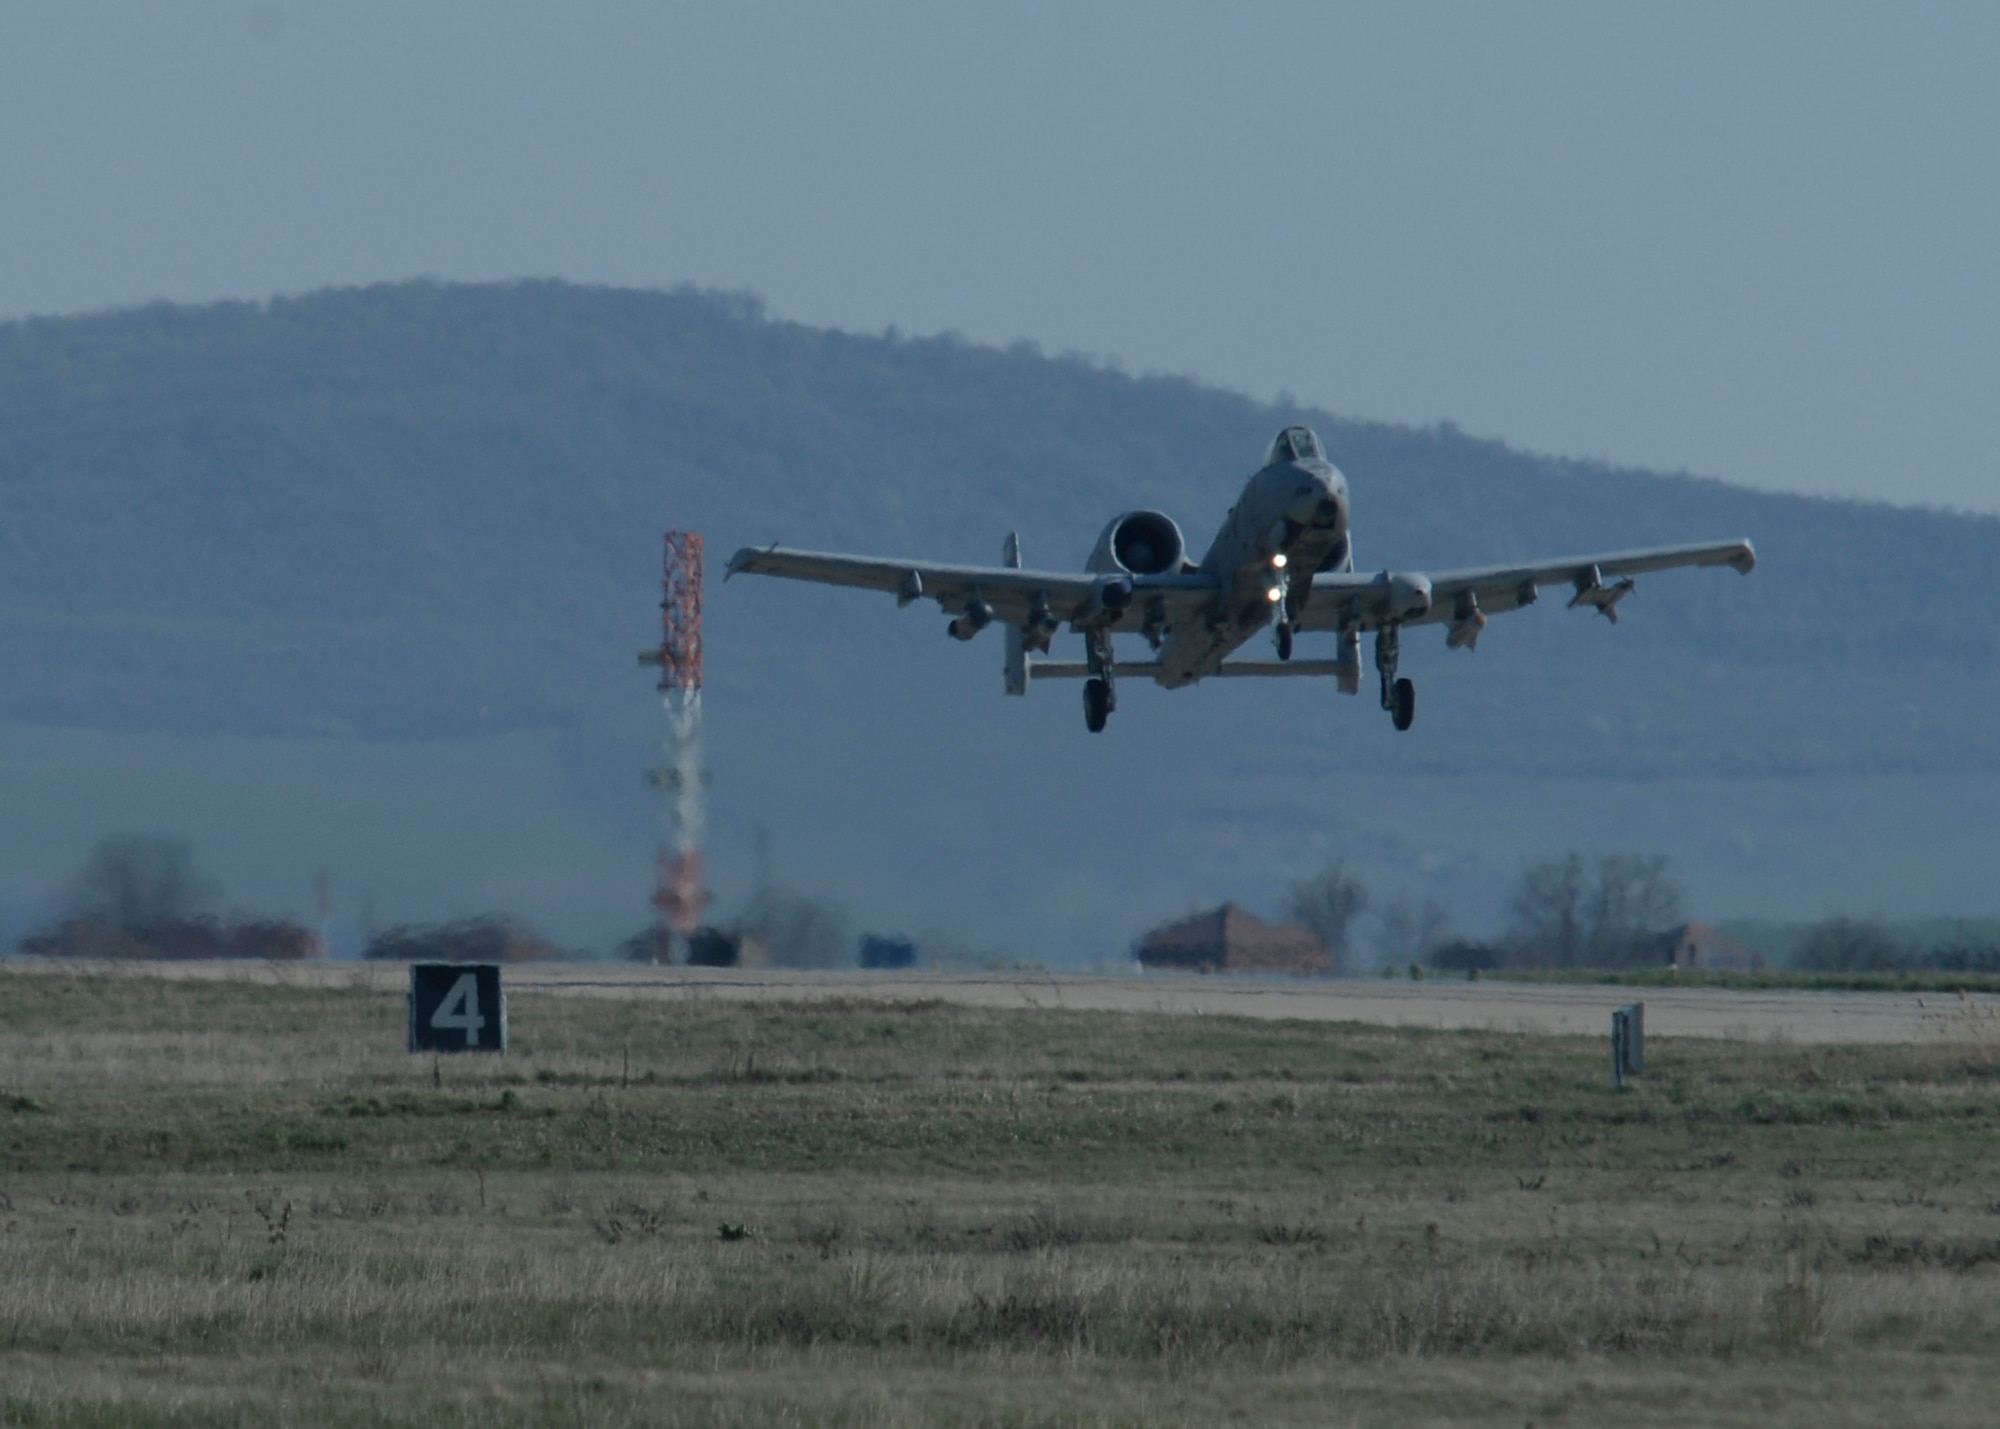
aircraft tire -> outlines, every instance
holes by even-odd
[[[1396,680],[1392,688],[1392,717],[1395,728],[1400,731],[1407,731],[1414,723],[1416,695],[1413,681],[1406,677]]]
[[[1293,652],[1293,631],[1290,623],[1281,617],[1276,633],[1276,647],[1278,659],[1282,662],[1290,660]]]
[[[1093,677],[1084,682],[1083,697],[1087,729],[1096,734],[1104,729],[1110,712],[1109,689],[1102,678]]]

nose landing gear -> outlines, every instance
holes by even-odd
[[[1412,680],[1397,677],[1400,652],[1400,632],[1398,624],[1390,623],[1382,626],[1376,634],[1375,663],[1380,676],[1382,708],[1391,714],[1395,729],[1406,732],[1413,725],[1415,712],[1415,688]]]

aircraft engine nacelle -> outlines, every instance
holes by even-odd
[[[1074,622],[1073,628],[1105,626],[1115,624],[1121,620],[1132,604],[1134,591],[1131,579],[1119,575],[1096,581],[1088,607]]]
[[[1185,560],[1186,548],[1181,531],[1173,520],[1158,511],[1138,510],[1122,514],[1108,524],[1086,563],[1086,570],[1093,573],[1149,576],[1179,572]]]
[[[1389,598],[1389,612],[1392,618],[1398,620],[1416,618],[1428,614],[1433,600],[1433,587],[1428,577],[1418,573],[1396,573],[1388,575]]]

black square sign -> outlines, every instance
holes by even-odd
[[[480,1051],[504,1053],[506,1046],[506,1011],[499,964],[412,963],[409,1003],[409,1051],[457,1052]]]

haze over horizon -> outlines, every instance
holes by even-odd
[[[1418,654],[1428,704],[1416,741],[1292,681],[1171,700],[1088,745],[1072,700],[1004,701],[988,651],[947,652],[935,626],[861,603],[737,585],[714,607],[717,888],[749,887],[757,834],[774,833],[784,880],[850,897],[857,917],[1075,960],[1115,954],[1138,923],[1226,895],[1269,909],[1289,878],[1340,855],[1379,889],[1439,897],[1467,929],[1492,924],[1524,856],[1580,846],[1670,853],[1704,914],[1987,914],[2000,825],[1992,634],[1978,619],[2000,569],[2000,306],[1996,274],[1999,9],[1827,3],[1614,10],[1566,0],[1512,6],[1023,4],[982,12],[873,0],[846,7],[254,0],[105,1],[0,15],[0,342],[5,525],[0,928],[39,917],[97,837],[123,827],[191,836],[235,898],[285,909],[329,874],[351,927],[502,904],[600,946],[649,915],[656,711],[629,658],[651,619],[659,526],[681,520],[711,534],[990,560],[1005,529],[1059,560],[1114,511],[1143,504],[1209,523],[1283,413],[1311,413],[1365,499],[1367,560],[1425,563],[1748,534],[1764,562],[1752,581],[1658,580],[1617,635],[1553,609],[1514,619],[1477,659]],[[259,311],[138,308],[304,295]],[[1121,838],[1139,817],[1161,844],[1138,868]],[[1970,511],[1858,508],[1770,491]]]
[[[2000,634],[1974,616],[2000,596],[2000,519],[1852,504],[1524,453],[1462,434],[1268,406],[1202,385],[953,341],[845,335],[764,318],[740,296],[569,285],[404,283],[247,306],[163,307],[0,327],[0,665],[0,926],[35,923],[107,830],[163,831],[192,839],[233,899],[294,910],[326,874],[350,931],[500,906],[577,945],[606,949],[648,917],[659,797],[636,773],[659,760],[657,695],[631,655],[657,635],[660,528],[682,524],[711,538],[708,660],[711,885],[730,911],[762,875],[837,899],[867,925],[1060,962],[1099,962],[1159,918],[1229,898],[1269,911],[1290,881],[1339,856],[1380,896],[1435,898],[1463,929],[1497,926],[1523,859],[1575,849],[1666,853],[1704,916],[1988,915],[2000,828]],[[1011,529],[1035,562],[1076,569],[1105,517],[1145,504],[1175,515],[1201,541],[1278,424],[1312,419],[1352,481],[1360,552],[1396,570],[1754,534],[1759,570],[1649,576],[1617,627],[1553,599],[1497,622],[1476,653],[1449,650],[1435,628],[1405,646],[1426,710],[1410,734],[1321,681],[1224,681],[1172,695],[1137,684],[1112,730],[1086,734],[1074,687],[1005,698],[997,636],[966,646],[941,639],[944,612],[859,594],[714,578],[733,544],[766,541],[989,562]]]
[[[886,0],[832,14],[786,4],[663,13],[653,7],[212,3],[160,8],[115,3],[14,13],[0,24],[1,317],[268,295],[426,274],[458,281],[533,275],[650,288],[690,283],[758,292],[781,317],[853,330],[957,331],[978,342],[1027,341],[1379,420],[1453,424],[1533,450],[1691,472],[1764,488],[2000,511],[1994,465],[2000,361],[1992,247],[2000,179],[1983,151],[2000,125],[2000,93],[1984,80],[2000,17],[1988,7],[1696,6],[1616,15],[1581,3],[1517,7],[1027,6],[968,16]]]

